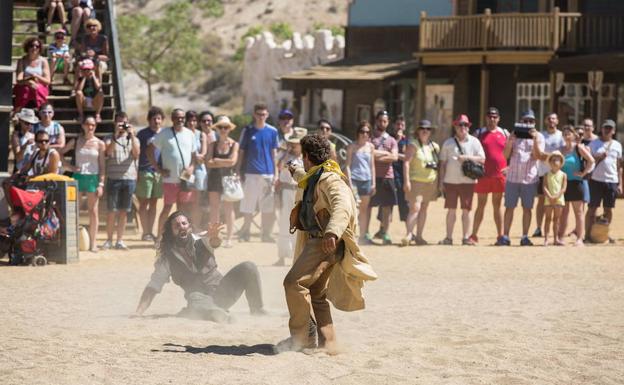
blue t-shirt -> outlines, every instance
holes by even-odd
[[[139,168],[139,172],[157,172],[151,165],[147,157],[147,150],[148,146],[156,134],[153,130],[148,127],[140,130],[136,135],[140,143]],[[157,148],[155,148],[155,157],[160,165],[160,150]]]
[[[278,148],[278,137],[277,128],[266,124],[263,129],[257,129],[252,125],[248,125],[244,130],[241,136],[240,145],[240,149],[245,150],[245,173],[250,174],[272,175],[275,173],[272,152]]]

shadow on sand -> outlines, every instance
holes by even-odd
[[[267,356],[276,355],[277,353],[275,345],[269,344],[259,344],[251,346],[245,345],[233,345],[229,346],[211,345],[204,347],[195,347],[186,345],[182,345],[170,343],[165,343],[162,350],[153,349],[152,352],[183,353],[199,354],[202,353],[210,353],[220,355],[241,356],[245,356],[254,354],[258,354]]]

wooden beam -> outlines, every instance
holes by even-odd
[[[555,112],[555,109],[557,105],[556,102],[556,94],[557,96],[556,87],[556,74],[554,71],[550,71],[549,74],[550,89],[549,102],[549,113],[551,112]]]
[[[488,64],[548,64],[555,54],[551,51],[484,51],[457,51],[455,52],[419,52],[414,54],[415,57],[421,57],[423,65],[477,65],[484,62]]]
[[[420,120],[425,118],[425,100],[426,78],[426,74],[422,67],[417,71],[417,79],[416,96],[414,101],[415,105],[415,116],[414,120],[415,124]]]

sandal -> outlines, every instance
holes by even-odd
[[[438,245],[452,245],[453,243],[452,239],[448,238],[444,238],[444,239],[438,242]]]

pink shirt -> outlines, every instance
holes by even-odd
[[[538,161],[534,159],[532,155],[533,143],[533,139],[516,139],[513,145],[507,175],[507,182],[523,184],[532,184],[538,182]],[[541,143],[540,150],[544,152],[544,141],[543,139],[539,141]]]
[[[373,133],[372,144],[376,150],[384,150],[390,152],[398,152],[398,145],[396,140],[392,136],[385,132],[380,135],[380,131],[374,129]],[[392,165],[392,162],[385,163],[381,162],[375,161],[375,168],[376,178],[381,178],[394,179],[394,173]]]
[[[490,131],[484,127],[479,129],[476,136],[480,141],[485,153],[485,177],[494,177],[499,178],[503,177],[502,171],[507,165],[507,161],[504,156],[504,149],[508,135],[505,130],[499,127],[492,131]]]

